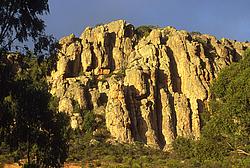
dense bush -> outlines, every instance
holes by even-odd
[[[208,122],[203,130],[203,134],[205,138],[211,139],[215,139],[218,141],[227,143],[231,150],[243,149],[246,145],[250,143],[250,128],[249,130],[250,124],[250,50],[247,50],[244,59],[237,63],[234,63],[228,67],[223,70],[219,75],[217,80],[213,84],[211,88],[212,94],[212,99],[210,105],[211,113],[210,111],[211,116]]]
[[[14,162],[20,159],[27,158],[28,160],[28,164],[33,164],[32,161],[39,165],[52,166],[59,166],[64,162],[67,157],[67,143],[68,139],[67,134],[69,119],[65,114],[57,112],[58,101],[52,97],[48,90],[48,86],[46,82],[46,62],[30,55],[19,57],[19,71],[12,74],[10,78],[9,84],[4,95],[2,95],[0,104],[2,112],[0,118],[0,142],[3,142],[8,145],[7,152],[6,150],[0,153],[3,156],[9,153],[16,154],[9,157],[13,159]]]
[[[176,151],[177,156],[183,159],[189,159],[193,157],[194,155],[194,150],[193,152],[194,146],[194,142],[190,139],[185,138],[181,137],[179,137],[173,142],[173,146],[175,153]]]
[[[136,28],[135,32],[139,40],[140,39],[144,37],[147,37],[153,29],[158,28],[156,26],[148,25],[142,25],[144,26],[140,26]]]
[[[83,131],[86,132],[91,132],[91,133],[97,128],[97,124],[95,120],[96,116],[93,111],[89,110],[84,110],[83,115]]]

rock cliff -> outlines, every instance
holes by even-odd
[[[137,31],[133,25],[129,24],[122,20],[118,20],[110,23],[98,26],[94,28],[87,27],[79,38],[72,35],[62,38],[59,43],[61,47],[58,56],[57,68],[48,79],[51,86],[51,93],[60,99],[59,106],[59,110],[68,113],[71,117],[71,123],[73,128],[78,127],[82,121],[81,114],[74,112],[74,104],[78,103],[81,109],[93,110],[94,113],[104,116],[107,128],[113,138],[120,142],[131,143],[135,141],[140,141],[149,146],[166,150],[170,147],[174,139],[178,136],[199,139],[201,124],[200,115],[205,109],[210,96],[209,85],[223,67],[227,66],[241,58],[245,49],[250,46],[249,43],[238,42],[226,39],[217,40],[214,36],[197,33],[192,33],[182,30],[177,30],[173,27],[155,28],[147,35],[140,38]]]

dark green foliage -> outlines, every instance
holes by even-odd
[[[82,111],[82,110],[78,102],[72,99],[71,102],[72,100],[73,112],[74,113],[78,113],[79,115]]]
[[[250,50],[248,49],[245,54],[244,59],[225,68],[219,75],[216,81],[214,81],[211,88],[212,94],[212,100],[210,101],[209,110],[204,111],[202,115],[202,120],[203,126],[201,139],[197,141],[190,140],[183,138],[177,138],[173,144],[174,149],[174,153],[176,153],[178,158],[185,160],[185,164],[182,164],[179,159],[172,159],[166,164],[173,167],[197,167],[229,167],[233,166],[238,167],[245,167],[249,166],[250,144],[250,94]]]
[[[197,31],[192,31],[194,32],[190,32],[190,35],[195,36],[195,35],[199,36],[203,34],[202,33]]]
[[[224,69],[219,75],[217,80],[213,82],[211,89],[212,93],[212,99],[210,102],[210,110],[203,114],[202,120],[205,126],[202,130],[202,138],[194,144],[190,153],[199,162],[208,167],[227,167],[233,165],[245,167],[246,166],[244,157],[249,155],[250,131],[249,127],[250,125],[250,105],[249,107],[250,97],[250,51],[247,49],[244,59],[237,63],[235,63]],[[183,140],[184,144],[178,143],[182,147],[176,148],[177,154],[180,149],[184,150],[189,147],[191,143],[187,140]],[[185,152],[181,152],[183,158],[187,158]]]
[[[140,26],[136,28],[135,32],[139,40],[140,39],[144,37],[147,37],[153,29],[158,28],[156,26],[148,25],[142,25],[144,26]]]
[[[97,88],[98,86],[98,81],[96,77],[94,77],[96,76],[92,77],[92,79],[88,81],[87,86],[89,88]]]
[[[35,164],[59,167],[64,162],[67,157],[67,147],[69,118],[65,114],[57,113],[55,106],[57,106],[58,101],[52,97],[48,91],[48,87],[46,81],[46,62],[43,61],[31,56],[20,56],[19,65],[19,71],[9,79],[11,84],[8,88],[8,92],[2,98],[1,102],[0,131],[0,138],[1,142],[5,142],[9,147],[9,153],[16,152],[18,157],[14,157],[14,161],[22,158],[27,157],[29,165],[35,160]]]
[[[32,163],[31,164],[25,163],[23,166],[23,168],[38,168],[40,167],[36,164]]]
[[[245,58],[238,63],[235,63],[230,66],[222,71],[219,75],[217,80],[213,84],[211,89],[213,94],[213,98],[210,105],[211,107],[211,117],[207,124],[204,128],[203,132],[205,137],[210,138],[216,138],[229,144],[233,151],[234,150],[240,148],[244,148],[245,145],[250,143],[250,128],[249,130],[250,124],[250,51],[246,50]]]
[[[94,131],[96,129],[97,125],[97,124],[95,120],[96,116],[92,110],[82,109],[77,101],[73,100],[72,99],[73,111],[75,113],[77,113],[81,115],[82,119],[83,120],[82,125],[79,126],[82,132],[85,133],[90,133]]]
[[[83,113],[83,131],[86,132],[92,132],[96,129],[97,125],[96,121],[95,120],[96,117],[93,111],[89,110],[84,110]]]
[[[40,17],[41,15],[46,14],[49,12],[48,1],[46,0],[36,0],[32,1],[28,0],[1,0],[0,5],[0,42],[1,48],[6,47],[10,48],[12,43],[17,39],[17,40],[21,42],[29,40],[28,39],[28,37],[32,37],[35,40],[39,40],[39,39],[43,33],[45,27],[44,22]]]
[[[110,137],[109,133],[105,127],[105,120],[102,120],[102,122],[98,122],[94,121],[94,118],[102,118],[101,116],[97,116],[93,117],[93,112],[84,110],[84,121],[84,130],[72,130],[70,138],[69,149],[69,156],[67,160],[69,162],[82,162],[83,167],[87,165],[95,167],[98,166],[103,167],[107,167],[111,166],[116,167],[153,167],[156,165],[162,166],[166,164],[168,154],[159,150],[155,150],[150,148],[145,147],[144,144],[138,143],[133,145],[129,144],[121,144],[113,142],[114,144],[105,141]],[[97,128],[93,136],[93,133],[93,128]],[[89,125],[85,122],[90,122],[90,125]],[[88,130],[87,128],[91,128],[92,130]],[[92,125],[94,122],[96,125]]]
[[[204,46],[202,47],[207,47],[207,41],[199,37],[196,37],[195,40],[196,41],[202,44]]]
[[[28,41],[31,37],[34,43],[34,52],[39,53],[46,51],[51,54],[55,55],[55,47],[48,44],[54,43],[53,37],[45,35],[44,30],[45,26],[43,21],[40,16],[49,13],[48,0],[4,0],[0,2],[0,85],[1,89],[0,96],[0,127],[1,157],[8,157],[8,161],[17,161],[18,159],[27,158],[28,160],[27,167],[37,167],[34,165],[58,167],[63,163],[67,156],[67,143],[68,117],[63,114],[56,113],[57,109],[55,108],[57,101],[53,99],[48,92],[48,87],[46,81],[46,76],[55,66],[56,57],[52,57],[44,59],[46,55],[44,54],[38,58],[32,54],[26,46],[22,47],[26,57],[16,53],[8,53],[8,50],[13,49],[13,45],[16,40],[20,42]],[[20,50],[18,47],[16,50]]]
[[[168,158],[168,154],[161,151],[145,147],[144,145],[139,143],[134,145],[122,144],[111,144],[102,142],[94,144],[90,143],[90,140],[94,138],[91,134],[86,134],[83,136],[79,136],[78,140],[73,144],[79,148],[74,148],[74,152],[70,156],[69,161],[82,161],[83,166],[87,165],[91,165],[95,167],[98,165],[101,167],[107,167],[111,166],[116,167],[150,167],[161,166],[165,166]]]
[[[60,47],[58,43],[54,43],[52,44],[56,46],[54,46],[50,48],[49,55],[48,57],[43,57],[45,60],[46,61],[47,73],[48,77],[50,75],[52,71],[56,69],[57,61],[58,61],[58,57],[57,52],[59,48],[60,50]]]
[[[227,155],[228,153],[228,147],[225,143],[215,139],[209,139],[201,138],[201,140],[197,141],[193,147],[193,151],[195,159],[196,159],[200,162],[204,162],[206,160],[217,160],[215,161],[223,160],[223,157]]]
[[[187,139],[182,137],[178,137],[173,143],[173,147],[175,152],[176,152],[177,156],[184,159],[189,159],[194,156],[193,152],[194,146],[193,142],[194,143],[191,139]]]
[[[85,110],[81,109],[79,103],[73,100],[73,105],[74,113],[78,113],[81,114],[82,120],[83,120],[81,125],[75,130],[71,130],[70,132],[69,141],[69,155],[67,160],[70,161],[79,161],[83,159],[84,159],[85,155],[89,155],[85,153],[87,152],[91,152],[92,150],[90,145],[89,145],[91,140],[93,137],[92,133],[97,127],[96,116],[93,111],[89,110]],[[98,139],[100,139],[100,137],[95,137]],[[100,128],[101,126],[99,125],[98,127]]]
[[[166,164],[170,167],[181,167],[185,168],[190,167],[190,168],[195,167],[224,167],[226,168],[233,165],[235,166],[246,167],[248,161],[245,156],[232,154],[231,155],[230,150],[227,144],[218,140],[214,139],[208,139],[203,137],[198,141],[191,140],[189,139],[181,138],[177,138],[173,144],[174,151],[170,157]],[[240,166],[240,165],[244,165],[245,166]]]

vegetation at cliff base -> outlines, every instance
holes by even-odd
[[[250,90],[250,49],[247,49],[244,58],[237,63],[233,63],[233,64],[223,70],[219,75],[217,80],[213,82],[211,89],[213,98],[210,102],[210,116],[209,120],[204,127],[202,132],[204,137],[208,140],[215,141],[221,144],[221,150],[228,150],[227,155],[234,154],[238,154],[244,156],[250,156]]]
[[[212,94],[212,98],[209,105],[208,116],[205,120],[205,124],[202,130],[202,136],[199,141],[195,141],[183,138],[177,138],[173,144],[174,150],[178,157],[185,160],[190,163],[193,162],[198,166],[227,167],[248,167],[250,164],[250,94],[250,49],[246,49],[244,58],[238,62],[233,64],[221,71],[218,77],[212,84],[211,90]],[[179,164],[178,160],[175,164]]]
[[[114,139],[106,127],[105,110],[108,99],[106,92],[102,92],[104,100],[98,99],[100,106],[94,107],[93,102],[95,93],[98,89],[98,82],[107,82],[112,75],[118,81],[124,80],[126,73],[125,62],[120,71],[113,72],[109,71],[100,78],[93,71],[86,84],[81,83],[81,89],[90,89],[83,93],[89,95],[83,106],[79,104],[75,97],[69,100],[73,111],[71,115],[58,110],[59,99],[51,95],[49,86],[47,82],[47,77],[55,67],[57,62],[56,53],[60,47],[53,37],[45,33],[45,25],[41,16],[49,12],[48,0],[2,0],[0,4],[0,168],[4,163],[25,161],[24,167],[30,168],[47,167],[62,167],[65,162],[76,162],[84,167],[133,167],[137,168],[146,167],[203,167],[234,167],[247,168],[250,164],[250,49],[246,50],[244,57],[238,62],[233,63],[221,71],[211,85],[211,95],[208,107],[201,115],[202,121],[202,130],[200,139],[195,141],[191,138],[185,138],[177,136],[168,152],[164,152],[160,149],[154,149],[147,146],[143,143],[137,141],[132,144],[122,144]],[[133,30],[135,34],[135,40],[140,40],[148,36],[155,26],[140,26]],[[144,99],[144,95],[137,96],[134,90],[126,94],[118,94],[117,99],[121,99],[127,96],[136,97],[135,101],[131,102],[131,106],[137,106],[136,103]],[[112,52],[116,44],[124,39],[116,40],[114,35],[113,48],[106,37],[102,39],[108,51]],[[197,37],[194,41],[206,47],[207,42],[198,37],[200,33],[193,31],[192,36]],[[144,104],[153,111],[161,105],[151,102]],[[77,128],[71,129],[71,118],[74,113],[77,120]],[[33,50],[23,44],[32,38]],[[150,87],[145,82],[153,82],[148,75],[142,83],[146,87]],[[71,76],[70,80],[64,83],[62,87],[68,87],[75,78]],[[96,51],[90,46],[91,55],[98,51],[107,55],[104,50]],[[168,64],[175,67],[176,62],[169,58]],[[160,56],[165,56],[160,50],[154,53]],[[157,90],[158,85],[154,83],[151,90]],[[131,46],[131,50],[135,47],[130,40],[126,40]],[[78,62],[80,66],[82,55],[78,52],[79,58]],[[208,61],[215,60],[213,53]],[[151,76],[157,77],[157,69]],[[169,92],[168,88],[163,87],[165,93]],[[160,97],[160,92],[151,98]],[[145,134],[151,129],[145,127]],[[63,82],[66,77],[60,74]],[[144,116],[137,115],[142,121]],[[173,51],[165,54],[173,55]],[[65,62],[59,62],[67,67]],[[77,80],[82,80],[83,74]],[[152,56],[153,51],[148,49]],[[150,140],[145,138],[149,145]],[[71,43],[66,45],[74,47]],[[103,62],[104,57],[98,61]],[[84,50],[82,45],[79,50]],[[17,42],[24,46],[18,46]],[[158,122],[161,118],[156,117]],[[98,43],[96,47],[101,48]],[[140,107],[134,109],[139,111]]]

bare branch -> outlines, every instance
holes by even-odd
[[[239,154],[243,154],[249,156],[250,156],[250,153],[247,152],[241,149],[237,149],[236,152]]]

